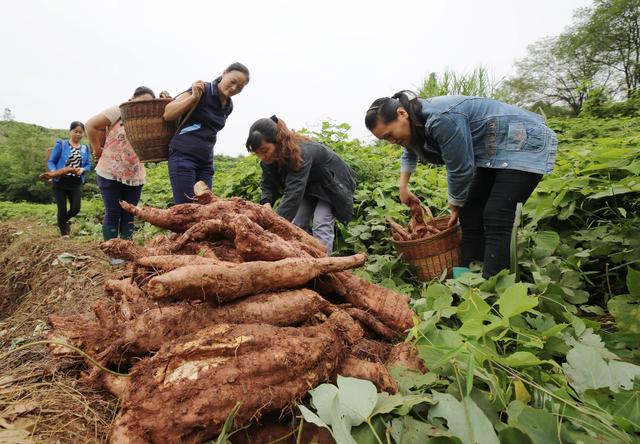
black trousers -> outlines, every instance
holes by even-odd
[[[73,187],[62,187],[54,183],[53,188],[53,192],[57,207],[57,223],[62,236],[70,234],[70,228],[68,222],[70,219],[79,213],[81,204],[81,187],[80,185]],[[67,210],[67,199],[69,202],[69,207]]]
[[[487,278],[510,266],[510,241],[515,215],[516,206],[518,202],[525,203],[541,179],[542,175],[523,171],[503,169],[477,168],[465,205],[459,209],[459,217],[462,231],[461,260],[461,266],[468,266],[471,261],[483,261],[483,276]]]

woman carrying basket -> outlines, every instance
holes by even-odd
[[[216,79],[212,82],[197,81],[193,83],[191,89],[179,95],[166,106],[163,118],[168,121],[177,120],[182,116],[186,116],[180,124],[178,131],[170,141],[169,148],[168,170],[175,204],[192,202],[193,187],[196,182],[203,181],[211,188],[214,171],[213,160],[213,149],[217,138],[217,134],[225,125],[227,119],[233,109],[231,97],[241,92],[249,81],[249,70],[241,63],[233,63]]]
[[[525,203],[543,176],[553,171],[556,156],[557,142],[554,132],[546,126],[543,117],[520,108],[487,98],[460,96],[447,96],[419,99],[411,91],[401,91],[393,96],[376,99],[366,112],[365,125],[376,137],[402,146],[400,181],[400,199],[407,205],[418,198],[408,190],[408,184],[417,162],[444,164],[447,170],[449,207],[451,211],[449,226],[456,224],[459,216],[462,231],[461,266],[467,267],[471,261],[483,261],[483,277],[489,277],[510,266],[510,240],[517,202]]]
[[[127,140],[118,105],[114,105],[91,118],[87,123],[88,136],[93,154],[98,161],[96,167],[97,179],[105,208],[105,213],[103,221],[103,236],[104,240],[120,237],[124,239],[131,239],[134,230],[133,216],[121,208],[119,202],[124,201],[136,206],[139,201],[146,174],[144,166],[139,160],[135,152]],[[136,89],[131,100],[145,100],[155,98],[154,92],[149,88],[141,86]],[[114,259],[111,263],[116,264],[118,260]]]
[[[279,197],[284,195],[277,209],[278,214],[298,226],[309,231],[325,245],[329,255],[333,249],[335,219],[346,224],[353,216],[353,196],[356,184],[353,170],[335,153],[323,145],[300,135],[288,129],[283,120],[274,116],[257,120],[251,127],[246,144],[247,151],[254,153],[261,160],[262,176],[260,184],[261,192],[260,204],[272,206]]]

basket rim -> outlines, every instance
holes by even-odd
[[[150,98],[152,99],[133,100],[129,100],[124,102],[119,105],[119,108],[129,106],[147,104],[147,103],[168,102],[166,103],[173,101],[173,98]]]
[[[458,221],[454,226],[446,228],[446,229],[441,231],[441,232],[429,237],[424,237],[419,239],[405,240],[396,240],[392,238],[392,242],[396,245],[405,246],[410,246],[415,245],[421,243],[429,243],[438,240],[447,236],[451,234],[460,229],[460,225]],[[444,217],[434,218],[434,220],[440,220],[449,218],[449,216],[442,216]]]

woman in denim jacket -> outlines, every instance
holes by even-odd
[[[90,154],[89,147],[80,143],[85,133],[84,124],[78,121],[73,121],[70,126],[70,136],[68,140],[58,140],[52,150],[47,163],[47,172],[41,176],[47,179],[53,179],[53,191],[57,206],[57,223],[62,237],[68,237],[70,233],[69,220],[79,213],[81,204],[81,187],[85,180],[87,172],[91,169]],[[67,199],[70,203],[67,209]]]
[[[455,225],[459,218],[462,230],[462,251],[461,266],[467,266],[472,261],[483,261],[483,276],[488,277],[509,266],[510,240],[517,202],[525,203],[543,176],[553,171],[556,156],[557,142],[554,132],[546,126],[543,117],[526,110],[491,99],[465,96],[444,96],[421,100],[409,91],[401,91],[393,96],[376,99],[367,111],[365,121],[367,128],[378,138],[403,146],[401,159],[400,192],[401,201],[406,204],[418,198],[408,190],[409,180],[418,162],[444,164],[447,170],[449,207],[451,211],[449,226]]]
[[[345,224],[351,220],[353,213],[353,201],[356,184],[354,172],[346,162],[330,149],[295,132],[288,129],[283,120],[274,116],[257,120],[250,128],[246,146],[247,150],[254,153],[261,161],[262,175],[260,183],[261,193],[260,204],[272,206],[280,196],[283,196],[277,209],[277,213],[294,224],[310,232],[326,246],[327,253],[331,255],[333,248],[335,220],[339,220]]]

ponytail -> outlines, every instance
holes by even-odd
[[[421,104],[416,94],[411,91],[405,90],[398,92],[391,97],[384,97],[376,99],[371,105],[367,111],[365,117],[365,125],[371,132],[376,127],[379,120],[385,123],[389,123],[397,119],[397,112],[400,107],[404,108],[407,112],[409,118],[411,134],[411,144],[414,146],[422,146],[425,142],[424,126],[425,122],[421,115]]]

